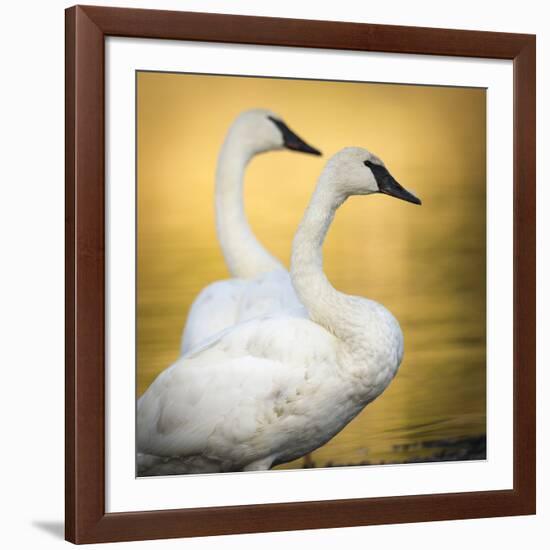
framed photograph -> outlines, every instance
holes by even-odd
[[[66,538],[73,544],[535,514],[535,35],[147,10],[77,6],[66,10]]]

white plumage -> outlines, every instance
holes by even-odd
[[[191,306],[182,342],[182,354],[184,355],[201,344],[205,339],[241,322],[268,315],[282,315],[287,314],[292,316],[307,317],[307,312],[297,297],[291,282],[289,274],[285,269],[281,268],[260,275],[253,279],[230,279],[213,283],[203,289]]]
[[[268,469],[274,465],[298,458],[326,443],[387,387],[397,371],[403,355],[403,340],[399,324],[385,308],[373,301],[340,293],[331,286],[323,272],[321,247],[336,210],[348,196],[382,191],[415,202],[420,202],[401,187],[391,193],[388,181],[382,181],[377,173],[383,169],[390,178],[381,161],[364,149],[348,148],[332,157],[322,175],[294,239],[291,266],[292,284],[310,319],[287,315],[261,317],[243,322],[212,337],[160,374],[138,402],[137,421],[138,466],[140,475],[150,475]],[[375,165],[370,169],[364,161]]]
[[[244,214],[243,189],[244,173],[248,164],[253,157],[263,152],[289,149],[312,154],[320,154],[317,150],[309,146],[288,128],[275,113],[260,108],[242,113],[230,128],[220,153],[216,178],[216,220],[218,237],[226,263],[234,279],[214,282],[202,290],[192,304],[182,336],[181,351],[183,355],[198,345],[206,338],[241,321],[266,314],[277,314],[287,312],[303,311],[291,285],[288,273],[281,263],[268,252],[254,236]]]

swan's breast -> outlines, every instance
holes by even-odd
[[[346,342],[344,360],[344,370],[354,385],[356,390],[357,399],[367,403],[373,400],[384,391],[396,374],[402,360],[404,351],[403,336],[399,323],[387,308],[377,302],[361,299],[361,310],[354,322],[356,327],[361,325],[361,330],[356,330],[356,334]]]

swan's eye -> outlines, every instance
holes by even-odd
[[[370,168],[374,165],[373,164],[370,160],[366,160],[365,162],[364,160],[364,165]]]

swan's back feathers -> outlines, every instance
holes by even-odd
[[[211,284],[201,291],[191,307],[182,339],[181,352],[187,354],[218,333],[241,322],[269,315],[286,315],[307,318],[308,314],[296,295],[287,271],[283,269],[277,269],[251,280],[235,279],[220,281]]]
[[[175,363],[186,360],[188,365],[207,365],[219,360],[224,360],[242,357],[249,355],[258,359],[269,359],[275,361],[296,364],[296,368],[300,368],[301,362],[310,363],[329,358],[333,361],[338,343],[337,339],[324,328],[302,317],[289,317],[281,315],[271,315],[247,320],[210,337]]]

